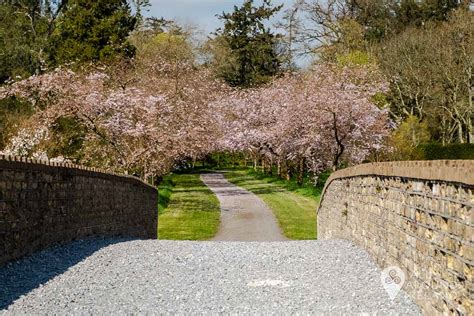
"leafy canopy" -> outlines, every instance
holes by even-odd
[[[60,64],[65,62],[80,61],[89,61],[106,60],[118,54],[129,57],[134,55],[134,47],[128,42],[127,38],[129,34],[135,27],[137,20],[131,13],[131,10],[126,0],[99,0],[95,1],[83,0],[74,0],[70,1],[68,10],[61,16],[51,40],[50,54],[50,58],[53,64]]]

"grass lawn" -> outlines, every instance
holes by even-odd
[[[249,170],[232,170],[225,173],[226,178],[231,182],[248,190],[259,196],[273,211],[279,222],[285,236],[291,239],[301,240],[308,239],[316,239],[316,209],[319,202],[320,195],[320,191],[314,187],[310,186],[299,187],[293,183],[272,177],[259,175]]]
[[[204,240],[212,238],[216,233],[218,229],[220,220],[220,206],[217,197],[201,182],[199,174],[172,174],[165,178],[158,188],[159,192],[159,203],[158,207],[159,211],[158,238],[161,239],[184,240]]]

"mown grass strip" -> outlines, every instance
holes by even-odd
[[[159,187],[160,198],[164,199],[159,204],[159,214],[158,235],[159,239],[184,240],[204,240],[212,238],[217,232],[219,226],[220,216],[220,207],[218,199],[200,179],[200,174],[174,174],[167,177]]]
[[[246,170],[233,170],[225,173],[226,178],[231,182],[252,192],[259,196],[272,210],[277,218],[285,236],[291,239],[299,240],[316,239],[317,235],[316,228],[316,209],[319,202],[320,195],[319,190],[308,187],[296,187],[291,183],[287,183],[283,180],[279,180],[272,177],[267,177],[261,176],[258,179],[253,172]],[[288,188],[294,190],[289,192]]]

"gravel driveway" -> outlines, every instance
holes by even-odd
[[[380,271],[365,252],[348,242],[336,240],[326,241],[252,242],[190,242],[143,240],[126,241],[122,240],[87,240],[41,252],[25,259],[0,268],[1,295],[0,304],[7,305],[21,294],[25,294],[0,314],[120,314],[186,314],[193,313],[292,314],[296,313],[333,314],[377,313],[381,315],[390,314],[419,314],[417,307],[402,293],[392,302],[380,283]]]
[[[216,195],[220,201],[221,211],[221,222],[218,232],[213,240],[220,241],[283,241],[288,239],[283,234],[273,213],[265,203],[258,197],[254,194],[229,182],[221,173],[213,173],[211,174],[202,174],[201,179]]]

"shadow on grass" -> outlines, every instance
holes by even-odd
[[[207,201],[204,199],[199,199],[199,200],[192,197],[180,197],[178,201],[173,201],[169,204],[169,208],[172,209],[177,209],[181,211],[208,211],[204,208],[211,206],[216,205],[211,202]]]
[[[246,189],[250,191],[257,194],[262,193],[267,193],[284,192],[289,191],[282,187],[274,184],[273,182],[278,182],[276,181],[266,181],[263,183],[255,179],[248,177],[241,177],[237,176],[239,177],[234,177],[228,178],[233,184],[241,187],[252,186]]]
[[[286,192],[288,191],[283,189],[277,188],[257,188],[255,189],[248,189],[253,193],[258,195],[261,194],[268,194],[277,193]]]
[[[205,182],[221,195],[230,196],[241,196],[248,195],[252,193],[256,193],[257,194],[261,193],[265,194],[276,193],[286,191],[280,187],[258,182],[254,180],[253,183],[250,178],[244,179],[237,179],[237,177],[231,179],[230,183],[228,182],[222,182],[220,178],[212,179],[214,178],[208,178]],[[217,172],[215,173],[223,174],[223,172]],[[250,186],[252,187],[247,187],[247,185]]]
[[[60,246],[52,247],[23,258],[19,260],[8,263],[0,267],[0,310],[4,310],[17,299],[50,280],[66,271],[71,267],[75,265],[99,250],[110,245],[122,242],[134,240],[130,238],[114,238],[100,239],[95,238],[76,241]]]
[[[273,175],[264,174],[260,172],[249,169],[243,169],[245,170],[233,171],[229,171],[228,175],[226,176],[229,181],[239,186],[248,186],[259,185],[266,190],[276,190],[271,192],[264,192],[269,193],[287,191],[294,192],[310,198],[317,198],[321,195],[327,175],[323,177],[318,185],[314,185],[309,178],[305,178],[304,183],[301,185],[297,183],[295,179],[289,180],[285,180]],[[260,188],[254,188],[248,189],[256,194]]]

